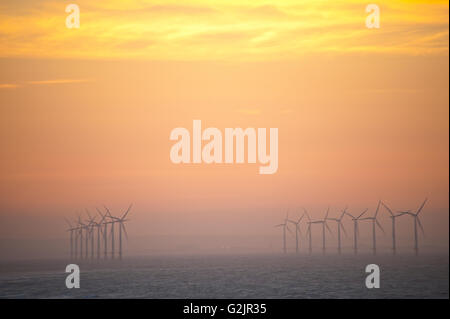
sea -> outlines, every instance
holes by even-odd
[[[319,255],[275,255],[214,255],[126,257],[121,260],[37,260],[14,262],[0,262],[0,298],[146,298],[164,299],[169,298],[205,298],[209,299],[220,298],[232,299],[251,298],[276,299],[331,298],[449,298],[449,254],[420,256],[364,255],[323,256]],[[80,271],[80,288],[67,289],[66,284],[66,266],[71,263],[78,264]],[[380,271],[380,288],[366,288],[366,267],[370,264],[376,264]]]

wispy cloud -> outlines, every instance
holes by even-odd
[[[205,60],[216,59],[239,60],[278,59],[282,57],[295,58],[310,53],[330,52],[344,54],[359,52],[376,54],[383,53],[415,55],[448,55],[448,1],[413,0],[377,0],[381,10],[381,29],[370,30],[365,27],[365,4],[357,0],[340,1],[336,3],[323,0],[309,1],[287,0],[283,1],[217,0],[192,0],[180,2],[175,0],[157,1],[131,0],[127,1],[116,0],[97,2],[77,0],[81,14],[81,29],[67,29],[64,24],[66,15],[60,1],[44,0],[36,7],[28,1],[18,1],[6,0],[0,7],[0,56],[7,57],[95,58],[138,58],[158,60]]]
[[[4,84],[0,84],[0,89],[13,89],[18,88],[21,86],[17,84],[5,83]]]
[[[91,82],[94,80],[90,79],[55,79],[51,80],[45,80],[25,81],[17,83],[0,83],[0,89],[13,89],[25,87],[29,86],[42,85],[50,85],[67,84],[71,84],[84,83]]]
[[[56,79],[54,80],[46,80],[32,81],[28,81],[27,84],[36,85],[44,85],[63,84],[82,83],[88,82],[92,82],[92,80],[90,79]]]

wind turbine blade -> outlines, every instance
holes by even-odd
[[[286,223],[285,225],[286,229],[288,230],[290,234],[294,234],[293,233],[287,225]]]
[[[352,218],[353,219],[355,219],[355,217],[351,214],[347,212],[344,214],[346,214]]]
[[[97,211],[101,217],[101,218],[99,222],[99,224],[103,223],[104,220],[106,216],[107,215],[103,215],[101,211],[97,208],[96,209]]]
[[[390,208],[383,202],[380,203],[388,210],[388,212],[392,215],[390,216],[394,216],[394,214]]]
[[[326,220],[328,216],[329,212],[329,208],[328,206],[326,214],[324,219]]]
[[[78,225],[84,226],[86,225],[82,222],[81,218],[81,214],[80,213],[76,214],[78,215]]]
[[[333,234],[330,228],[326,222],[325,221],[325,225],[330,234]]]
[[[379,200],[377,206],[376,211],[374,216],[376,219],[379,209],[380,205],[380,201]]]
[[[275,227],[280,227],[286,225],[284,224],[279,224],[277,225],[273,226]]]
[[[365,214],[368,210],[368,208],[367,208],[356,218],[358,219]]]
[[[414,218],[418,219],[417,220],[417,222],[424,236],[425,234],[424,229],[422,225],[418,216]]]
[[[344,233],[346,237],[348,237],[347,233],[344,227],[343,223],[340,222],[340,224]]]
[[[108,216],[112,218],[112,216],[109,210],[105,205],[104,207],[106,211]]]
[[[73,228],[71,223],[70,222],[67,218],[64,218],[66,222],[69,226],[71,228]]]
[[[128,240],[128,238],[127,231],[126,231],[124,223],[120,223],[123,231],[124,231],[126,239]]]
[[[310,217],[306,209],[304,208],[303,207],[304,213],[305,216],[306,214],[306,218],[307,217],[309,221],[311,221]]]
[[[301,217],[298,219],[298,223],[300,223],[300,221],[304,218],[305,214],[303,213]]]
[[[426,203],[428,199],[426,198],[416,213],[417,216],[421,211]]]
[[[379,222],[380,221],[376,220],[376,223],[378,227],[382,230],[383,234],[386,234],[383,228]]]
[[[289,233],[289,234],[294,235],[294,234],[290,228],[289,227],[288,228],[286,224],[286,228]]]
[[[130,205],[125,213],[122,217],[121,219],[123,220],[127,215],[131,209],[133,205],[134,204],[130,204]]]
[[[88,209],[85,209],[86,212],[89,218],[89,220],[92,220],[92,215],[91,217],[90,213]]]

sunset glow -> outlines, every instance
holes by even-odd
[[[7,1],[0,3],[0,170],[0,235],[9,239],[45,239],[66,238],[64,218],[105,203],[118,212],[134,203],[129,232],[138,237],[175,234],[170,241],[142,240],[142,247],[177,246],[178,242],[188,243],[184,236],[224,237],[219,247],[226,247],[235,238],[255,235],[260,241],[242,241],[263,251],[274,249],[278,234],[273,225],[290,208],[293,215],[298,214],[300,207],[307,207],[313,217],[322,216],[329,205],[334,216],[346,206],[357,212],[368,207],[372,213],[379,199],[389,202],[395,209],[413,210],[428,196],[423,222],[428,231],[427,247],[448,248],[449,116],[448,66],[449,38],[448,1],[377,1],[381,11],[380,29],[368,29],[365,24],[367,3],[359,1],[214,1],[200,0],[178,1],[73,1],[80,6],[80,29],[66,29],[65,1]],[[170,159],[170,131],[181,126],[192,132],[193,120],[201,120],[204,127],[227,128],[278,128],[278,165],[275,175],[259,175],[255,164],[173,164]],[[410,228],[399,226],[399,235],[411,236]],[[6,256],[20,253],[5,244]],[[193,250],[210,241],[202,240]],[[383,211],[386,225],[391,221]],[[199,227],[200,220],[209,227]]]

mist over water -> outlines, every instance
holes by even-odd
[[[0,298],[449,298],[449,263],[448,254],[423,255],[418,257],[407,255],[390,256],[386,255],[375,256],[363,255],[354,256],[280,255],[180,256],[130,257],[121,261],[79,262],[81,274],[81,289],[67,289],[65,285],[67,260],[13,262],[0,264]],[[379,265],[381,273],[380,289],[366,289],[365,284],[365,266],[372,263]]]

